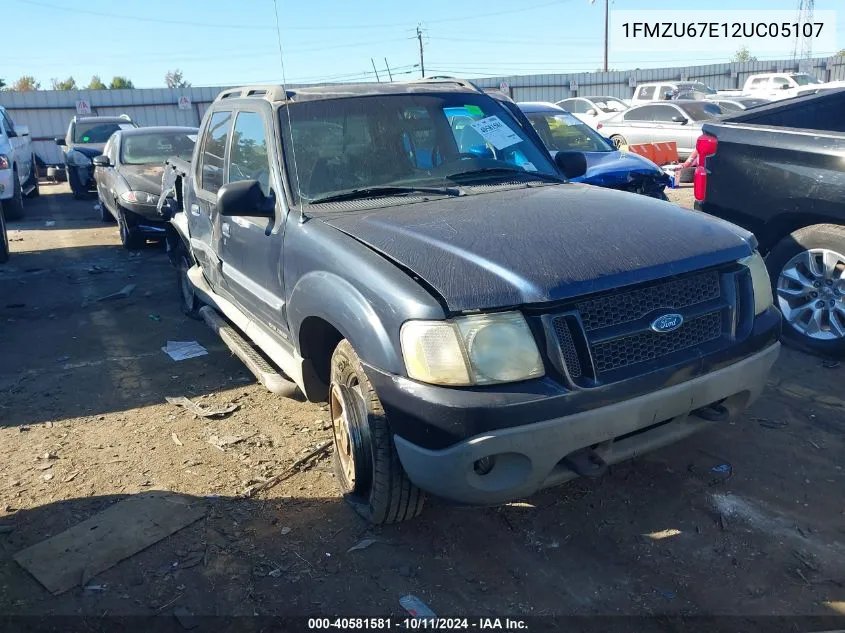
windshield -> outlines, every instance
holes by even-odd
[[[697,121],[707,120],[715,118],[723,114],[722,109],[715,103],[701,101],[703,102],[691,103],[686,103],[681,106],[682,108],[692,120]]]
[[[107,142],[109,138],[114,132],[124,129],[132,129],[136,127],[134,124],[123,122],[76,122],[74,129],[74,143],[82,144],[89,143],[99,144]]]
[[[122,164],[135,165],[163,163],[167,158],[176,157],[186,160],[191,160],[197,133],[191,132],[160,132],[158,133],[124,135],[121,144],[121,160]]]
[[[801,86],[812,84],[818,84],[823,83],[814,77],[808,74],[793,74],[795,75],[790,75],[791,79],[796,83]]]
[[[550,151],[610,152],[615,150],[596,132],[571,114],[553,111],[526,113],[526,115]]]
[[[613,113],[622,112],[630,108],[622,100],[608,97],[606,98],[593,98],[591,101],[596,107],[604,113]]]
[[[294,103],[281,110],[287,167],[300,198],[308,202],[347,192],[386,187],[454,187],[458,178],[463,185],[504,177],[501,170],[507,170],[513,178],[560,178],[559,173],[546,152],[529,139],[509,112],[486,94],[441,93],[423,95],[405,94],[317,100]],[[285,115],[290,116],[290,130]]]

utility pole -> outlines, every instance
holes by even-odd
[[[604,36],[604,63],[603,68],[604,72],[608,72],[608,50],[609,28],[609,0],[605,0],[605,13]]]
[[[418,24],[416,32],[419,45],[421,77],[425,79],[424,55],[422,35],[422,31],[420,25]]]
[[[377,80],[378,83],[380,83],[380,79],[373,59],[371,56],[371,61]]]
[[[390,82],[392,82],[393,81],[391,72],[386,56],[384,59],[386,67]]]

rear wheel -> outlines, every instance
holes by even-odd
[[[131,223],[125,211],[118,209],[118,224],[121,242],[124,247],[128,250],[137,250],[142,248],[146,242],[144,235]]]
[[[782,240],[768,255],[767,263],[777,304],[784,316],[783,341],[804,350],[827,356],[845,356],[845,226],[825,224],[802,228]]]
[[[4,215],[2,207],[0,207],[0,263],[4,263],[8,261],[9,257],[9,246],[7,230],[5,223]]]
[[[400,462],[382,405],[363,369],[360,359],[348,341],[344,339],[336,347],[331,360],[330,408],[334,435],[333,468],[345,499],[363,518],[374,524],[396,523],[418,516],[423,509],[425,494],[407,478]]]
[[[626,139],[620,135],[611,135],[610,139],[616,149],[619,149],[624,146],[628,144]]]
[[[14,168],[12,176],[13,182],[13,195],[10,199],[3,201],[3,210],[6,220],[17,220],[22,218],[24,214],[22,191],[18,176],[17,168]]]

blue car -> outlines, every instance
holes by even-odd
[[[570,180],[598,186],[637,193],[660,199],[667,199],[664,190],[670,183],[670,177],[653,162],[639,155],[617,150],[613,143],[565,110],[551,103],[518,103],[519,107],[531,123],[553,156],[558,152],[581,152],[586,156],[587,170],[584,175]]]

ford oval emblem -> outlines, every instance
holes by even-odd
[[[682,325],[684,320],[682,314],[667,314],[659,317],[651,323],[651,329],[656,332],[661,333],[667,333],[677,330]]]

